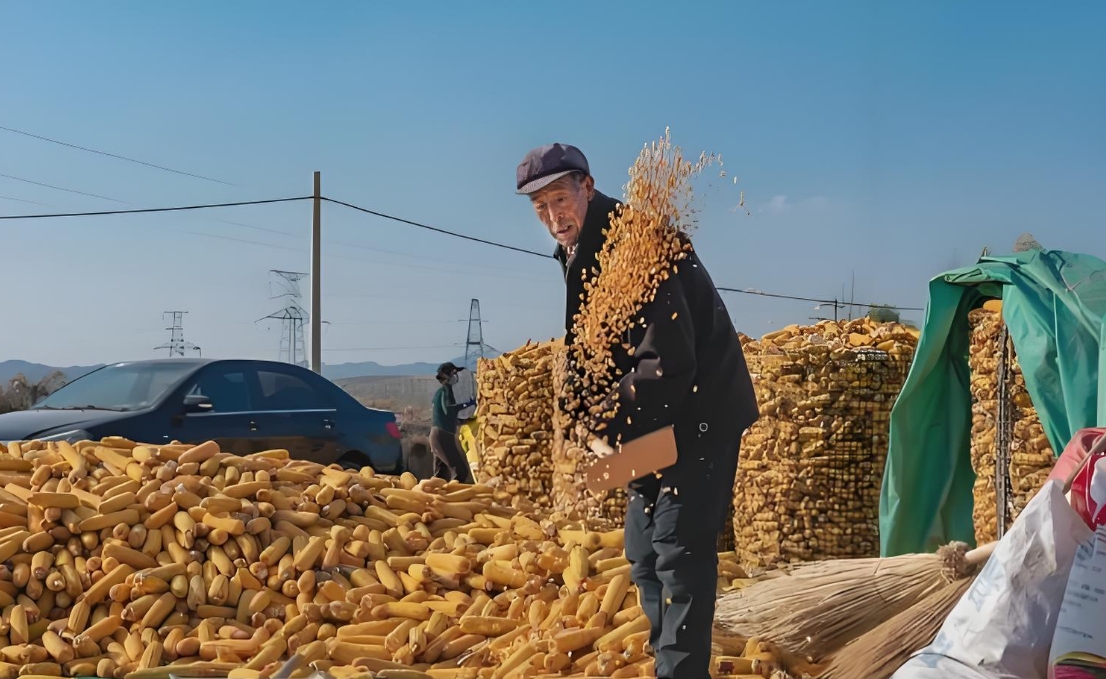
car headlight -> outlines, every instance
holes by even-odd
[[[64,441],[70,443],[76,443],[83,440],[89,440],[93,437],[87,430],[79,429],[74,429],[57,433],[43,437],[35,437],[39,440],[44,441]]]

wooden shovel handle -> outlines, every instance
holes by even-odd
[[[965,554],[965,558],[968,563],[973,566],[981,566],[990,558],[998,544],[998,541],[993,541],[969,551]]]

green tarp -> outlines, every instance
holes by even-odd
[[[983,257],[976,265],[950,272],[932,280],[925,322],[911,370],[891,414],[888,453],[881,495],[880,518],[881,555],[886,556],[933,551],[937,546],[955,540],[975,544],[972,518],[974,474],[970,462],[971,399],[969,391],[968,344],[969,340],[968,313],[990,298],[1003,299],[1003,315],[1030,395],[1054,451],[1061,452],[1075,431],[1085,427],[1106,425],[1106,369],[1101,369],[1106,352],[1103,322],[1106,311],[1106,262],[1088,255],[1036,250],[1005,257]]]

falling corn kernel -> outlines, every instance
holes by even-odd
[[[629,399],[618,400],[619,382],[636,370],[636,342],[642,333],[650,332],[647,305],[666,299],[674,294],[661,286],[677,272],[680,263],[694,252],[686,235],[696,227],[697,211],[693,204],[692,180],[711,164],[722,168],[721,156],[705,153],[688,158],[672,141],[667,128],[663,137],[643,147],[631,169],[622,202],[611,214],[605,241],[596,256],[597,263],[585,282],[583,303],[572,319],[571,341],[565,348],[565,359],[555,364],[558,374],[553,378],[556,401],[554,430],[564,433],[564,448],[593,456],[584,438],[611,423],[613,438],[621,439],[622,416],[627,426],[634,424],[623,406]],[[637,397],[636,387],[631,383],[629,393]],[[657,367],[655,377],[663,377],[663,371]],[[671,320],[679,319],[679,312],[672,312]],[[669,404],[648,404],[654,409]],[[653,367],[645,371],[652,378]],[[652,320],[660,320],[660,311]]]

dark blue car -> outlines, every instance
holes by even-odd
[[[29,410],[0,415],[0,442],[35,439],[76,441],[116,435],[147,444],[216,441],[224,451],[241,454],[284,448],[295,458],[354,469],[369,466],[381,473],[399,473],[402,466],[400,434],[394,413],[367,408],[330,381],[309,370],[291,364],[252,360],[169,359],[120,363],[105,366],[67,384]]]

